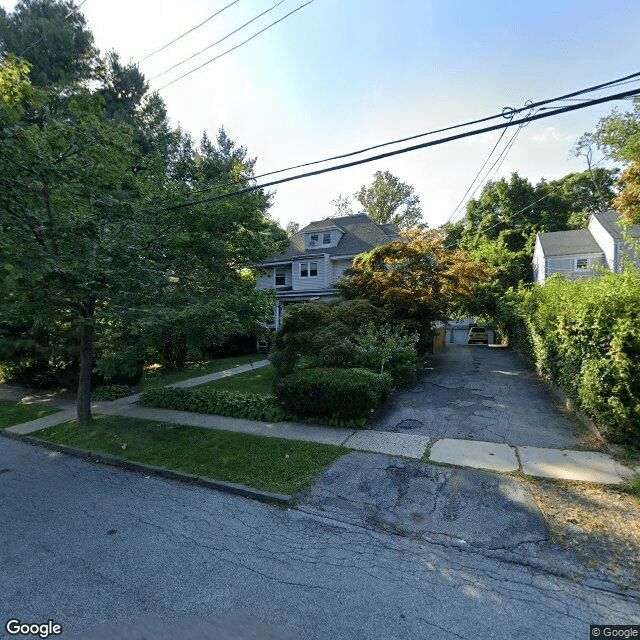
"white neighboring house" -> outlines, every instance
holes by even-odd
[[[616,273],[620,273],[625,255],[635,261],[634,253],[625,243],[624,235],[625,231],[633,238],[640,239],[640,225],[635,225],[625,230],[617,224],[618,214],[612,210],[592,215],[587,229],[541,233],[537,235],[533,259],[533,272],[534,282],[544,284],[546,278],[555,273],[559,273],[568,278],[572,279],[591,276],[595,267],[605,267]]]
[[[289,303],[313,300],[329,300],[337,298],[338,292],[333,285],[347,268],[351,267],[355,256],[400,238],[394,225],[374,223],[366,213],[312,222],[291,237],[289,246],[284,253],[272,256],[262,263],[264,274],[257,278],[256,289],[276,288],[277,301],[273,321],[267,324],[269,328],[280,329],[283,307]]]

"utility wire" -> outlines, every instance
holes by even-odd
[[[157,91],[163,90],[191,74],[201,69],[205,66],[226,55],[246,44],[258,36],[285,19],[315,1],[316,0],[308,0],[308,1],[286,14],[284,16],[270,24],[242,42],[237,45],[218,55],[205,62],[168,83],[159,88]]]
[[[268,187],[304,178],[331,172],[359,165],[421,149],[442,144],[456,140],[531,122],[574,111],[588,107],[640,94],[640,88],[635,88],[627,91],[591,100],[585,103],[560,107],[553,111],[532,114],[523,118],[474,130],[444,137],[419,144],[361,159],[276,180],[261,184],[257,184],[231,192],[167,207],[163,207],[166,212],[186,207],[220,200],[241,195]]]
[[[164,75],[169,72],[217,45],[244,28],[267,13],[271,11],[284,2],[286,0],[281,0],[272,6],[245,23],[224,36],[215,42],[185,59],[177,63],[165,70],[149,79],[152,81]]]
[[[139,60],[138,64],[167,48],[187,35],[198,29],[230,7],[241,0],[234,0],[221,9],[211,15],[203,21],[156,50],[148,54]]]
[[[592,92],[635,81],[640,77],[640,71],[636,73],[614,80],[566,94],[555,98],[548,99],[534,103],[527,103],[524,107],[517,108],[505,107],[501,113],[470,121],[394,140],[353,151],[314,161],[299,164],[253,176],[252,179],[259,179],[299,169],[359,155],[378,149],[445,132],[491,121],[499,118],[512,117],[524,111],[529,111],[540,106],[564,100],[573,96]],[[240,183],[236,181],[192,191],[193,195],[239,184]]]
[[[505,127],[502,131],[497,141],[474,178],[463,196],[454,209],[452,213],[447,220],[447,223],[451,221],[455,216],[458,210],[461,206],[465,200],[470,191],[484,169],[506,133],[507,129]]]
[[[488,180],[489,182],[493,180],[498,172],[511,149],[517,137],[526,124],[521,124],[514,132],[512,136],[500,153],[488,171],[485,177],[485,181],[495,167],[493,174]],[[471,194],[470,199],[474,197],[482,182],[479,182]],[[453,216],[451,216],[447,222],[452,220]]]

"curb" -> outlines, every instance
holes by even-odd
[[[48,449],[83,459],[87,461],[101,463],[130,471],[156,475],[168,479],[196,485],[266,503],[282,506],[290,506],[294,505],[295,497],[256,489],[244,485],[186,473],[133,461],[126,460],[110,454],[81,449],[72,446],[53,443],[32,437],[3,430],[0,434],[5,437]]]

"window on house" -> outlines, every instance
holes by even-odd
[[[318,275],[317,268],[318,262],[312,262],[308,263],[304,262],[300,264],[300,277],[314,277]]]
[[[275,286],[284,286],[286,283],[286,278],[285,269],[281,267],[282,268],[276,268],[274,272],[275,274]]]
[[[576,269],[578,270],[583,269],[587,269],[588,267],[588,259],[586,258],[578,258],[580,259],[576,259]]]
[[[323,245],[327,245],[330,244],[331,240],[331,234],[329,233],[324,233],[323,236]]]
[[[310,237],[309,242],[310,246],[315,246],[318,242],[319,237],[318,234],[311,234]]]

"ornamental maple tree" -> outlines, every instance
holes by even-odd
[[[355,258],[352,268],[346,271],[337,285],[346,299],[363,298],[382,309],[388,321],[404,325],[410,331],[417,331],[420,336],[420,347],[424,350],[432,334],[432,324],[437,321],[446,321],[455,303],[461,298],[473,297],[472,285],[487,280],[489,276],[485,263],[470,260],[466,252],[459,249],[450,249],[444,246],[445,235],[432,230],[417,229],[401,232],[402,239],[376,248]]]
[[[621,216],[621,221],[623,225],[630,225],[640,223],[640,158],[639,158],[621,174],[618,184],[622,189],[620,193],[613,201],[613,207],[618,211]]]

